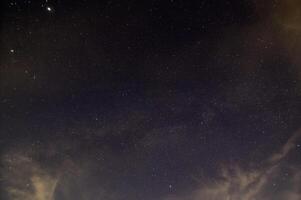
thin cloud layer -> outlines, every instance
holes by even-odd
[[[286,162],[286,159],[292,150],[296,147],[297,143],[301,136],[301,130],[299,130],[292,135],[279,151],[266,160],[266,166],[256,170],[245,170],[238,166],[227,166],[221,169],[220,179],[211,184],[207,185],[203,183],[200,188],[189,194],[182,197],[172,196],[167,197],[166,200],[201,200],[199,199],[208,200],[255,200],[276,199],[283,200],[287,199],[292,200],[296,200],[300,199],[301,191],[301,171],[295,166]],[[285,179],[285,186],[278,187],[276,183],[276,179]],[[290,172],[286,172],[282,177],[278,177],[284,167]]]
[[[5,183],[4,187],[7,193],[9,199],[14,200],[53,200],[54,193],[58,180],[58,178],[52,175],[48,172],[40,167],[39,164],[29,157],[21,153],[17,153],[11,154],[12,153],[5,155],[2,161],[4,166],[3,175],[4,183]]]

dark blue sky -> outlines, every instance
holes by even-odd
[[[297,0],[269,1],[248,0],[242,1],[186,1],[182,0],[158,1],[61,1],[21,1],[11,0],[2,2],[0,40],[0,162],[0,198],[6,200],[93,200],[97,199],[118,200],[198,200],[264,200],[297,200],[301,198],[300,142],[301,107],[300,62],[301,44],[300,38],[301,20],[299,13],[301,5]]]

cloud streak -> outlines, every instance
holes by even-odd
[[[285,200],[283,199],[296,200],[301,198],[301,171],[294,166],[284,161],[296,146],[297,141],[301,138],[301,130],[297,130],[288,140],[279,151],[266,160],[265,167],[253,170],[244,170],[240,167],[231,165],[222,168],[220,174],[220,178],[212,184],[208,183],[202,183],[200,187],[191,193],[181,196],[169,196],[164,199],[166,200],[219,200],[255,200],[274,199]],[[290,175],[287,179],[286,184],[287,188],[284,187],[273,190],[275,185],[275,177],[280,178],[279,175],[283,167],[290,168]]]
[[[4,164],[3,174],[2,174],[5,184],[4,186],[7,193],[9,199],[14,200],[53,200],[54,192],[58,181],[57,177],[52,175],[45,170],[41,168],[39,164],[28,156],[24,155],[20,153],[9,153],[4,156],[2,160],[3,166]]]

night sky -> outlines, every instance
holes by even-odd
[[[301,0],[295,0],[131,0],[19,0],[2,0],[1,4],[0,39],[0,200],[301,200]]]

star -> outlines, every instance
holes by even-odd
[[[46,10],[49,12],[53,12],[53,8],[49,6],[46,6]]]

